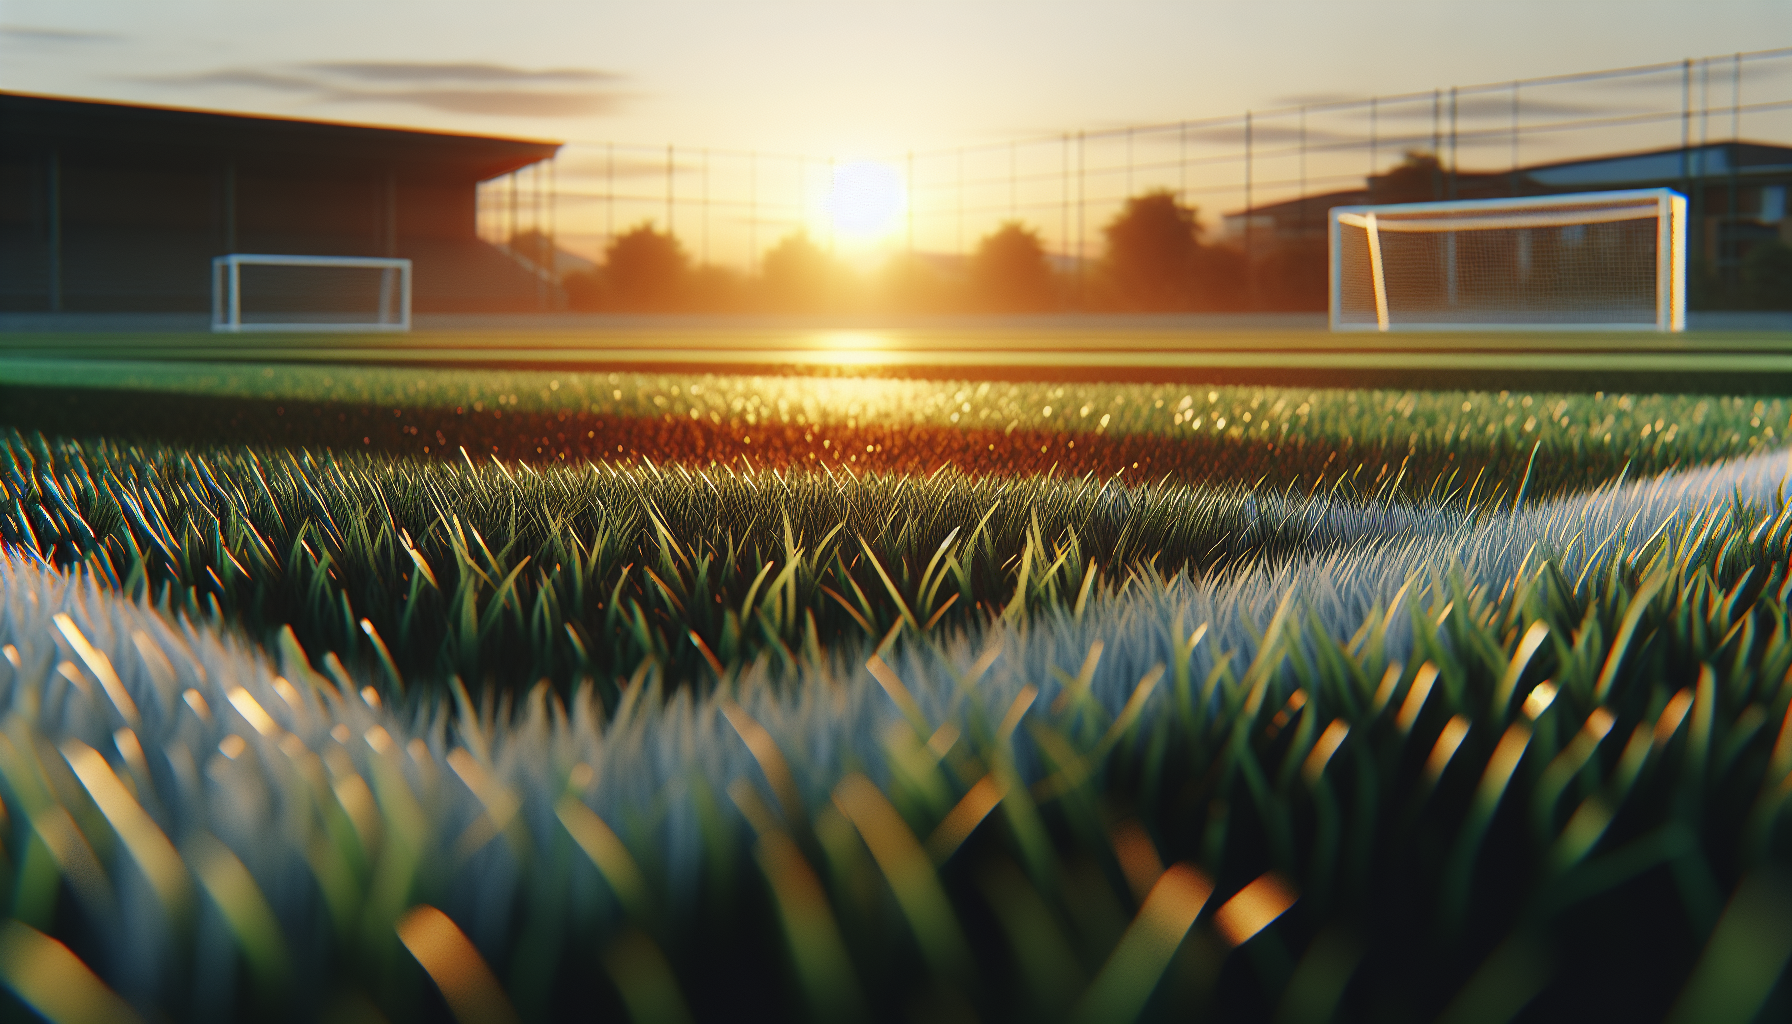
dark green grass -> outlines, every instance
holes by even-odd
[[[173,394],[329,397],[404,406],[492,405],[516,415],[603,414],[800,431],[824,422],[907,424],[925,433],[999,424],[1067,424],[1070,436],[1162,437],[1164,444],[1212,446],[1216,479],[1206,486],[1035,477],[971,479],[949,469],[925,478],[802,471],[590,466],[545,469],[457,457],[431,462],[337,453],[58,442],[15,432],[0,446],[0,536],[62,566],[89,561],[117,586],[193,614],[221,613],[261,636],[290,624],[314,655],[385,666],[392,679],[516,686],[547,677],[563,690],[585,676],[608,688],[645,655],[690,681],[767,656],[787,666],[851,637],[881,638],[899,621],[952,628],[1008,606],[1020,580],[1032,604],[1122,579],[1135,568],[1206,575],[1236,564],[1318,551],[1332,540],[1307,522],[1335,503],[1411,502],[1448,515],[1592,487],[1621,472],[1633,476],[1758,450],[1780,437],[1784,401],[1755,399],[1170,388],[1147,386],[945,384],[624,375],[253,368],[200,369],[156,364],[143,387]],[[97,376],[140,372],[100,365]]]
[[[879,639],[901,623],[932,631],[1057,603],[1074,604],[1137,567],[1202,575],[1230,566],[1314,550],[1330,539],[1303,515],[1330,505],[1332,494],[1255,497],[1242,488],[1132,487],[1093,478],[968,479],[949,470],[926,479],[593,466],[566,470],[230,450],[120,449],[13,435],[0,446],[0,537],[65,567],[83,563],[124,592],[191,615],[221,614],[264,637],[290,624],[310,650],[435,686],[456,675],[474,687],[594,679],[607,688],[649,656],[681,680],[712,679],[764,655],[789,668],[847,639]]]
[[[0,384],[13,387],[114,389],[189,398],[285,400],[398,409],[449,408],[530,413],[688,419],[729,426],[864,426],[1055,431],[1069,433],[1217,438],[1245,443],[1299,438],[1313,444],[1450,449],[1468,463],[1483,449],[1542,446],[1545,455],[1603,448],[1624,454],[1639,473],[1746,453],[1784,441],[1792,406],[1784,397],[1498,391],[1330,389],[1170,384],[1114,384],[788,377],[618,372],[448,369],[35,359],[0,362]]]
[[[1075,612],[1059,600],[985,663],[972,643],[942,650],[913,630],[886,651],[875,730],[820,721],[847,688],[875,687],[850,664],[812,674],[794,689],[754,670],[711,698],[666,700],[651,663],[607,722],[588,700],[567,710],[544,693],[509,712],[386,716],[289,656],[292,697],[198,636],[190,646],[116,635],[107,657],[132,681],[173,672],[160,697],[139,682],[141,707],[171,705],[153,749],[204,754],[208,781],[137,768],[98,688],[54,684],[59,668],[4,669],[12,710],[0,748],[12,921],[0,942],[0,980],[29,993],[28,961],[67,993],[99,999],[94,980],[46,958],[45,933],[82,952],[116,986],[136,963],[139,1004],[169,1014],[271,1019],[375,1008],[389,1020],[445,1019],[447,1008],[511,1007],[526,1020],[600,1015],[727,1020],[1348,1020],[1777,1019],[1792,1002],[1781,976],[1792,950],[1788,778],[1792,776],[1792,635],[1787,626],[1792,513],[1719,505],[1648,538],[1603,545],[1576,574],[1543,557],[1493,593],[1450,571],[1417,578],[1398,605],[1374,609],[1356,631],[1287,604],[1266,623],[1254,653],[1197,678],[1188,656],[1202,642],[1177,587],[1144,578]],[[152,897],[138,879],[163,829],[172,836],[165,897],[136,906],[143,941],[122,958],[106,940],[127,926],[106,893]],[[401,945],[422,905],[447,909],[492,975],[439,942]],[[1157,663],[1123,685],[1124,707],[1092,698],[1091,680],[1121,658]],[[192,821],[228,833],[244,813],[287,806],[227,853]],[[200,724],[173,693],[203,686],[218,716]],[[1063,647],[1057,675],[1033,675],[1028,649]],[[631,766],[676,780],[644,793],[619,773]],[[1393,622],[1410,623],[1414,646],[1397,659],[1386,644]],[[55,595],[43,591],[7,622],[42,620]],[[266,706],[274,721],[227,718],[226,707]],[[109,787],[84,748],[107,750]],[[821,755],[845,738],[857,747],[845,761]],[[935,710],[912,716],[893,709],[919,697]],[[446,981],[439,998],[418,962]]]

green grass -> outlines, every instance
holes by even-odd
[[[1333,543],[1337,529],[1313,520],[1335,502],[1330,494],[1255,497],[1240,488],[1132,487],[1095,479],[970,480],[949,471],[927,479],[608,467],[560,470],[247,451],[119,450],[15,435],[0,444],[0,481],[11,507],[0,512],[0,537],[62,565],[84,564],[127,593],[194,616],[220,613],[264,636],[290,624],[316,657],[330,652],[352,664],[388,666],[389,678],[439,686],[455,675],[472,687],[595,680],[608,692],[646,656],[683,681],[713,680],[763,656],[790,667],[848,638],[878,640],[900,623],[931,630],[1083,599],[1147,562],[1158,572],[1205,574],[1259,559],[1283,559]]]
[[[706,696],[672,695],[664,669],[647,659],[608,712],[583,689],[566,705],[544,687],[515,702],[379,695],[380,680],[281,649],[280,677],[239,643],[7,557],[3,573],[0,757],[11,929],[0,942],[0,978],[26,1002],[115,990],[146,1013],[272,1019],[376,1009],[390,1020],[432,1015],[434,971],[452,1008],[509,1006],[526,1019],[625,1012],[634,1018],[903,1019],[967,1012],[981,1019],[1487,1019],[1607,1016],[1747,1019],[1784,1010],[1792,839],[1784,816],[1792,758],[1792,636],[1787,617],[1792,520],[1764,468],[1497,514],[1405,549],[1371,537],[1342,554],[1204,583],[1139,574],[1074,608],[1061,596],[1030,616],[945,635],[906,629],[875,654],[868,639],[790,677],[760,663]],[[84,958],[98,978],[55,958],[49,936]]]
[[[54,1021],[121,997],[148,1019],[441,1019],[444,1014],[659,1019],[1309,1020],[1776,1019],[1792,1007],[1792,833],[1784,813],[1792,785],[1792,521],[1776,401],[1214,390],[1212,397],[1109,387],[976,395],[931,386],[871,405],[830,395],[827,415],[902,417],[943,395],[976,411],[1073,399],[1076,427],[1167,437],[1224,408],[1246,429],[1338,451],[1337,467],[1302,487],[1022,477],[976,479],[602,465],[556,468],[228,447],[186,448],[0,435],[0,978],[13,999]],[[1522,473],[1435,478],[1415,497],[1397,468],[1362,473],[1349,457],[1366,438],[1517,461]],[[634,400],[674,417],[704,379],[639,378]],[[796,416],[741,381],[716,415]],[[521,374],[484,381],[505,408],[525,406]],[[1588,443],[1623,481],[1586,473]],[[544,404],[576,385],[545,374]],[[1237,465],[1274,469],[1267,448]]]
[[[690,419],[730,425],[885,425],[897,428],[1023,429],[1173,437],[1221,437],[1234,441],[1279,441],[1292,436],[1310,443],[1369,448],[1390,445],[1451,449],[1465,458],[1497,446],[1528,449],[1541,441],[1545,453],[1601,448],[1622,452],[1639,472],[1742,454],[1785,441],[1792,404],[1783,398],[1659,395],[1302,389],[1224,386],[977,382],[545,371],[116,362],[85,360],[13,360],[0,365],[0,379],[10,386],[109,388],[182,396],[304,401],[403,408],[445,408]]]

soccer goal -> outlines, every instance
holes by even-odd
[[[249,254],[230,254],[212,259],[213,330],[217,332],[271,331],[408,331],[411,325],[412,261],[398,258]]]
[[[1330,211],[1330,323],[1336,331],[1527,330],[1684,330],[1686,249],[1686,198],[1666,188],[1486,200],[1337,207]]]

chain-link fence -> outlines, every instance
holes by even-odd
[[[1792,138],[1792,48],[1360,99],[1323,99],[1232,116],[1034,137],[993,144],[880,155],[878,161],[900,175],[907,201],[874,246],[878,253],[917,252],[950,264],[1005,221],[1019,220],[1037,233],[1062,274],[1076,276],[1104,251],[1103,229],[1131,197],[1166,189],[1197,210],[1204,238],[1258,259],[1293,240],[1323,235],[1327,205],[1670,184],[1693,196],[1695,228],[1713,236],[1693,245],[1716,266],[1734,265],[1751,237],[1784,233]],[[555,160],[482,185],[479,208],[480,234],[539,262],[560,249],[555,274],[596,262],[619,234],[644,221],[675,234],[692,261],[754,273],[769,246],[800,229],[826,249],[839,242],[828,195],[842,162],[823,156],[574,140]]]

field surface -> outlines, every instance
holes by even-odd
[[[659,329],[502,331],[494,330],[421,331],[411,334],[36,334],[15,331],[0,336],[0,358],[67,358],[182,360],[248,359],[305,364],[475,366],[939,377],[1004,380],[1337,384],[1372,386],[1584,387],[1611,390],[1696,390],[1746,392],[1783,389],[1792,376],[1792,335],[1771,331],[1645,332],[1351,333],[1282,329],[1154,329],[1150,327],[926,327],[849,329],[693,325]]]
[[[1782,1020],[1792,1011],[1792,412],[1783,335],[1552,337],[961,333],[834,334],[779,329],[755,334],[671,331],[616,336],[420,334],[400,338],[6,335],[0,355],[0,1012],[73,1020],[1277,1020]],[[1530,390],[1462,369],[1471,358],[1516,375],[1576,358],[1588,378]],[[1385,377],[1405,359],[1430,387],[1344,388],[1364,365]],[[1228,366],[1311,375],[1227,381]],[[1465,387],[1437,382],[1443,342]]]

